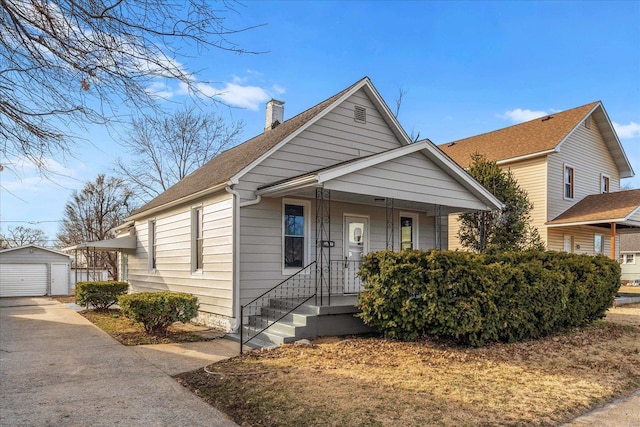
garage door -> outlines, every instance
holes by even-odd
[[[47,264],[0,264],[0,297],[31,296],[41,296],[46,295],[47,289]]]

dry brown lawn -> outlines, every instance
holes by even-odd
[[[611,309],[606,320],[592,326],[539,340],[510,344],[497,344],[481,349],[464,348],[433,341],[406,343],[374,338],[328,338],[316,340],[311,347],[288,345],[269,351],[253,351],[246,355],[212,365],[206,369],[179,375],[178,380],[201,397],[226,413],[239,424],[246,426],[309,426],[542,425],[557,425],[615,398],[627,396],[640,387],[640,304]]]

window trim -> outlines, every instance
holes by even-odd
[[[149,263],[148,267],[150,272],[155,273],[157,268],[157,221],[154,219],[148,221],[148,233],[149,255]]]
[[[607,174],[601,173],[600,176],[600,190],[602,194],[609,193],[611,192],[611,179],[609,175]],[[605,189],[605,179],[606,181],[606,192]]]
[[[415,250],[419,248],[419,233],[419,225],[418,227],[419,219],[419,214],[414,212],[409,212],[401,211],[398,216],[399,244],[400,251],[402,248],[402,217],[412,218],[413,221],[412,226],[412,243],[413,245],[412,250]]]
[[[203,241],[204,239],[204,207],[201,205],[191,207],[191,228],[190,232],[191,260],[191,273],[197,275],[201,275],[204,269],[204,244],[202,250],[202,261],[199,266],[198,259],[198,240]],[[198,212],[200,212],[199,218],[198,216]],[[198,233],[201,236],[198,238]]]
[[[296,273],[309,264],[311,253],[311,230],[310,217],[311,205],[310,201],[301,199],[283,198],[282,200],[280,216],[281,216],[281,245],[280,258],[282,274],[285,275],[290,275]],[[288,205],[303,206],[304,228],[303,243],[304,255],[302,267],[286,267],[284,258],[285,240],[285,206]]]
[[[569,164],[565,163],[563,166],[562,176],[563,174],[563,187],[562,185],[563,199],[566,200],[574,200],[575,196],[575,186],[576,178],[575,167]],[[570,181],[571,189],[571,197],[567,196],[566,190],[567,182],[566,175],[567,169],[571,169],[571,183]]]
[[[626,254],[622,254],[622,264],[627,265],[635,265],[636,263],[636,258],[637,258],[635,253],[624,253]],[[630,257],[631,261],[628,261],[627,257]]]

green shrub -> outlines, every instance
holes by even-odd
[[[455,339],[459,342],[476,346],[495,341],[509,342],[538,337],[569,327],[583,325],[602,317],[611,305],[620,283],[620,267],[616,262],[602,256],[595,257],[563,253],[535,251],[482,254],[434,250],[430,251],[377,252],[367,255],[359,272],[366,288],[359,298],[360,315],[365,323],[391,338],[413,340],[427,334]]]
[[[129,284],[125,282],[109,281],[90,281],[86,282],[78,282],[76,285],[75,299],[77,304],[87,307],[93,306],[96,310],[106,310],[110,307],[118,302],[118,297],[127,293]]]
[[[167,329],[174,322],[179,321],[186,323],[197,316],[199,305],[195,296],[185,293],[159,292],[143,292],[119,296],[119,304],[123,314],[137,322],[142,323],[146,332],[153,335],[166,335]]]

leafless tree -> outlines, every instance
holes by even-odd
[[[127,181],[139,201],[144,202],[156,196],[205,163],[225,149],[238,143],[245,123],[239,121],[227,123],[222,116],[210,113],[202,114],[193,107],[182,109],[165,118],[147,117],[133,121],[129,135],[123,144],[131,156],[127,162],[119,158],[115,168],[117,173]]]
[[[216,94],[202,93],[202,82],[183,64],[190,52],[215,49],[237,53],[259,53],[245,50],[230,40],[233,35],[256,27],[229,28],[224,20],[241,4],[234,1],[211,2],[203,0],[170,1],[142,0],[0,0],[0,141],[0,148],[8,168],[12,158],[27,159],[46,173],[45,158],[69,155],[77,136],[72,134],[68,125],[106,124],[119,119],[131,109],[139,112],[159,109],[158,98],[150,88],[155,84],[169,81],[178,82],[191,94],[212,98]]]
[[[132,192],[120,178],[110,177],[100,174],[95,181],[86,183],[82,190],[73,192],[65,207],[65,215],[57,238],[65,247],[81,243],[110,239],[115,237],[115,228],[129,215],[133,208],[130,204]],[[113,252],[98,252],[95,254],[86,252],[85,257],[90,267],[108,268],[113,277],[117,277],[118,268],[117,259],[117,254]]]
[[[44,230],[20,226],[15,227],[10,227],[6,234],[0,234],[0,249],[4,249],[23,246],[25,245],[32,244],[40,246],[45,246],[48,240]]]

